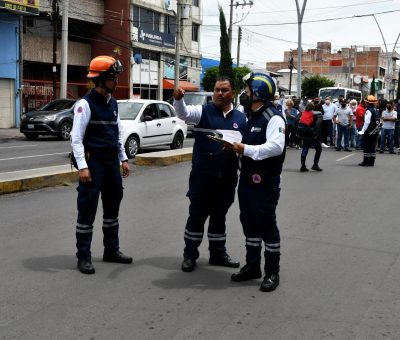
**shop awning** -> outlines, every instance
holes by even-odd
[[[188,91],[198,91],[199,89],[199,87],[195,85],[190,83],[191,82],[181,80],[180,82],[179,80],[179,86],[185,90]],[[163,81],[163,88],[168,90],[169,89],[174,89],[174,80],[172,79],[168,79],[164,78]]]

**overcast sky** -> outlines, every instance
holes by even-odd
[[[356,15],[362,15],[375,14],[384,35],[389,52],[391,52],[397,37],[400,32],[400,0],[308,0],[303,20],[302,31],[303,49],[315,48],[318,41],[331,41],[333,50],[354,45],[363,46],[380,46],[384,49],[384,45],[379,29],[372,16],[352,18]],[[265,67],[265,61],[282,61],[284,51],[297,48],[297,36],[298,38],[296,0],[253,0],[254,4],[251,8],[247,6],[234,9],[233,22],[238,21],[245,17],[240,23],[233,24],[232,56],[236,62],[238,26],[242,26],[243,34],[240,59],[241,63],[252,63],[256,66]],[[201,52],[204,57],[219,59],[219,39],[220,35],[217,0],[202,0],[203,16],[203,25],[201,29]],[[220,0],[226,16],[227,25],[229,25],[229,8],[230,0]],[[320,22],[306,23],[308,21],[320,20],[337,19]],[[400,38],[395,51],[400,52]],[[301,7],[304,0],[298,0]],[[351,17],[348,19],[338,19],[338,18]],[[378,13],[395,11],[391,13]],[[244,0],[238,0],[241,4]]]

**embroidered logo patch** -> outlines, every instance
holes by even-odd
[[[261,130],[261,128],[259,127],[252,127],[251,130],[251,132],[260,132]]]
[[[83,111],[83,109],[80,105],[77,109],[78,114],[79,113],[82,113]]]
[[[281,133],[285,134],[285,129],[280,127],[279,129],[279,133]]]
[[[236,123],[237,122],[233,123],[233,128],[237,129],[238,128],[238,124]]]
[[[261,181],[261,176],[258,174],[254,174],[253,176],[252,174],[252,179],[255,184],[259,184]]]

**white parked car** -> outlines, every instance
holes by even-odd
[[[170,149],[175,149],[182,148],[184,140],[187,135],[187,126],[184,121],[178,118],[172,105],[164,101],[137,99],[130,99],[128,100],[118,100],[118,106],[122,129],[123,136],[122,140],[125,147],[126,153],[129,158],[134,158],[139,149],[144,147],[164,145],[170,145]]]

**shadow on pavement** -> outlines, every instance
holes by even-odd
[[[25,268],[35,271],[38,271],[50,273],[55,273],[64,270],[76,270],[76,257],[72,255],[56,255],[58,256],[39,257],[26,259],[22,263]]]
[[[154,285],[163,289],[169,289],[190,288],[203,290],[208,289],[218,290],[230,287],[257,286],[262,282],[258,280],[249,281],[241,283],[234,283],[230,281],[231,274],[236,272],[240,269],[231,269],[223,267],[211,266],[203,260],[197,261],[197,267],[193,272],[187,273],[182,272],[180,268],[182,259],[177,257],[155,257],[138,260],[134,262],[134,266],[151,266],[163,269],[169,271],[164,279],[160,279],[152,281]]]

